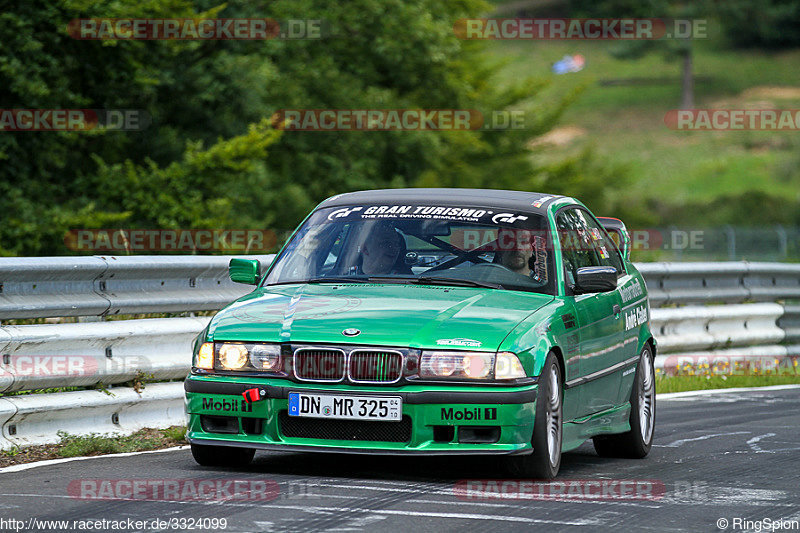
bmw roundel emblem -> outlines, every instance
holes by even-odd
[[[351,337],[359,335],[362,332],[358,329],[354,328],[349,328],[342,331],[342,334],[346,336]]]

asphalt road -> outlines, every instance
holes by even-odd
[[[190,525],[201,531],[224,530],[213,519],[226,519],[225,531],[434,531],[571,531],[720,531],[718,519],[728,520],[728,531],[755,531],[762,519],[800,520],[800,389],[738,392],[658,401],[655,445],[649,457],[642,460],[600,459],[590,443],[564,456],[558,484],[534,485],[515,491],[518,485],[502,485],[510,497],[501,499],[486,492],[455,493],[457,481],[503,478],[493,458],[399,458],[259,452],[252,466],[237,470],[211,469],[196,466],[188,450],[91,459],[36,467],[25,471],[0,473],[0,529],[9,529],[9,520],[68,520],[52,530],[74,530],[89,525],[111,531],[111,522],[76,525],[72,521],[101,520],[120,521],[124,531],[186,531]],[[242,480],[258,500],[246,501],[224,485],[231,480]],[[130,480],[148,480],[151,488],[129,496]],[[171,480],[181,485],[169,497],[159,496],[160,484]],[[152,520],[174,521],[166,527],[153,527]],[[43,524],[25,522],[24,526],[43,531]],[[151,521],[137,528],[129,519]],[[210,500],[193,499],[194,489]],[[492,488],[479,480],[472,488]]]

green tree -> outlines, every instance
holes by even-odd
[[[732,44],[736,46],[746,47],[779,48],[797,47],[800,43],[800,0],[722,0],[715,4],[723,30]]]
[[[647,0],[643,1],[625,0],[570,0],[571,12],[575,16],[642,18],[663,18],[669,26],[670,22],[678,20],[685,21],[705,17],[711,12],[708,0]],[[668,60],[678,60],[681,64],[681,100],[680,105],[682,109],[690,109],[694,107],[694,77],[693,44],[691,36],[687,38],[667,38],[655,40],[639,40],[621,41],[612,49],[612,54],[619,58],[630,59],[637,59],[648,53],[660,53]]]
[[[455,19],[480,16],[489,6],[480,0],[294,0],[278,0],[266,4],[235,0],[223,5],[203,0],[118,0],[110,4],[96,0],[32,0],[0,14],[0,96],[5,108],[96,108],[143,109],[152,117],[152,126],[141,132],[3,133],[0,137],[0,254],[36,255],[68,253],[62,239],[71,228],[293,228],[317,202],[332,194],[366,188],[413,186],[489,187],[522,189],[553,185],[569,195],[583,190],[576,181],[547,182],[552,170],[534,167],[527,142],[548,130],[574,95],[548,102],[538,96],[543,82],[528,78],[501,88],[493,78],[498,66],[487,63],[483,53],[486,43],[459,40],[452,30]],[[324,39],[248,41],[81,41],[70,38],[65,28],[71,19],[89,17],[232,17],[323,20],[328,31]],[[476,109],[486,113],[511,109],[527,113],[524,129],[433,132],[276,132],[268,120],[280,109],[328,109]],[[561,167],[560,174],[582,171],[574,164]],[[606,175],[583,177],[603,184]]]

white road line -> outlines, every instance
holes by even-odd
[[[307,484],[310,487],[319,487],[342,488],[352,490],[356,489],[377,491],[398,492],[419,494],[442,495],[454,496],[454,492],[453,489],[442,490],[442,488],[429,490],[422,489],[394,487],[381,487],[366,485],[342,484],[322,482],[320,483],[312,482]]]
[[[789,448],[781,448],[769,450],[764,451],[764,453],[774,453],[788,451],[796,451],[800,450],[800,447],[793,447]]]
[[[758,444],[762,439],[776,436],[776,433],[768,433],[766,434],[757,436],[752,438],[747,441],[747,443],[754,452],[765,452]],[[765,453],[772,453],[770,450]]]
[[[555,498],[541,499],[526,498],[510,499],[525,505],[525,509],[531,509],[530,502],[536,502],[547,503],[556,501],[562,503],[595,504],[613,504],[652,508],[654,509],[662,507],[651,502],[640,501],[642,502],[607,500],[598,500],[571,498]],[[434,500],[413,499],[406,500],[402,503],[442,504],[451,505],[478,506],[499,507],[520,508],[520,505],[516,505],[497,503],[491,503],[468,501],[449,502]],[[536,508],[547,508],[546,504]]]
[[[23,471],[42,466],[78,461],[103,458],[127,457],[131,456],[155,453],[159,453],[189,449],[189,446],[179,446],[176,447],[136,452],[131,452],[92,456],[87,456],[47,460],[30,463],[18,464],[0,468],[0,473],[7,473]]]
[[[572,498],[565,497],[561,498],[556,497],[544,499],[532,498],[509,498],[508,501],[514,501],[525,502],[526,506],[530,502],[549,502],[556,501],[564,503],[597,504],[659,508],[661,506],[649,501],[635,501],[599,500]],[[412,489],[373,487],[366,485],[342,485],[330,483],[314,483],[307,486],[314,487],[343,488],[379,491],[418,493],[422,492]],[[516,505],[499,504],[485,502],[434,500],[417,499],[403,501],[408,502],[435,504],[484,506],[501,507],[520,507]],[[455,497],[454,489],[422,491],[424,495],[434,496],[438,495]],[[358,495],[330,495],[318,493],[305,495],[311,497],[351,499],[358,498]]]
[[[575,526],[602,525],[602,521],[596,519],[552,520],[515,516],[465,513],[434,512],[391,509],[374,509],[354,507],[333,507],[268,504],[269,509],[282,509],[312,512],[351,513],[357,513],[383,515],[418,516],[423,517],[457,519],[503,521],[536,524],[569,525]]]
[[[658,447],[672,447],[670,448],[678,447],[688,442],[699,441],[717,437],[733,435],[742,434],[749,434],[752,432],[744,431],[737,431],[739,432],[734,432],[715,434],[706,435],[694,438],[680,439],[666,445],[652,445]]]
[[[568,525],[577,526],[602,525],[604,522],[596,518],[569,520],[550,520],[516,516],[463,513],[430,512],[422,511],[386,509],[375,509],[355,507],[332,507],[297,505],[274,504],[266,502],[258,502],[248,503],[225,501],[225,506],[248,507],[256,507],[260,509],[282,509],[315,513],[360,513],[366,515],[388,515],[415,516],[435,518],[502,521],[537,524]],[[154,502],[161,503],[215,505],[223,502],[217,501],[186,501],[116,498],[112,501]],[[29,494],[19,493],[0,494],[3,497],[26,497],[74,499],[70,496],[64,495]]]
[[[656,400],[666,400],[677,399],[696,396],[701,396],[728,393],[753,392],[783,390],[800,388],[800,384],[790,384],[786,385],[780,385],[760,387],[751,387],[703,390],[656,394]]]
[[[525,510],[548,508],[544,505],[534,507],[530,505],[532,502],[545,504],[552,502],[587,504],[612,504],[652,508],[654,509],[662,507],[650,501],[627,501],[605,500],[597,500],[574,498],[560,498],[554,497],[546,499],[542,498],[538,499],[534,498],[509,498],[503,501],[507,501],[519,502],[515,505],[508,503],[492,503],[473,501],[462,501],[423,499],[413,499],[403,500],[395,503],[410,503],[427,504],[445,506],[461,506],[507,508],[518,509],[524,506]],[[309,499],[318,498],[345,499],[355,499],[359,496],[332,494],[310,493],[303,496]]]

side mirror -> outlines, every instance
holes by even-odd
[[[578,268],[576,274],[576,280],[574,288],[575,292],[580,294],[591,293],[608,292],[617,288],[617,272],[614,267],[606,266],[599,266],[597,267],[586,267]]]
[[[260,264],[258,260],[231,258],[229,265],[229,277],[234,282],[252,285],[256,285],[260,279]]]
[[[598,220],[604,228],[610,235],[622,254],[625,261],[630,261],[631,247],[630,236],[624,223],[619,219],[607,217],[598,217]]]

